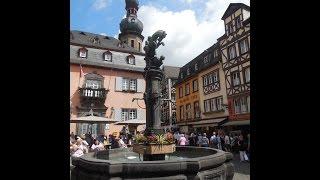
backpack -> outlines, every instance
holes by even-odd
[[[216,145],[217,143],[218,145],[218,141],[216,136],[213,138],[211,138],[212,143]]]
[[[203,145],[208,145],[209,139],[208,138],[204,136],[203,138],[202,136],[201,143]]]

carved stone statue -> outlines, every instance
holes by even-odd
[[[145,43],[144,49],[146,54],[145,58],[146,64],[144,75],[146,82],[146,90],[144,94],[144,99],[146,106],[146,134],[148,135],[156,133],[162,133],[160,114],[161,113],[160,108],[160,95],[161,97],[160,85],[163,75],[162,70],[161,72],[160,66],[164,63],[162,62],[165,58],[164,56],[160,56],[160,58],[156,57],[156,49],[161,45],[165,46],[162,40],[167,36],[166,32],[162,30],[157,30],[153,35],[148,37],[148,39]]]
[[[148,39],[145,43],[145,45],[144,49],[146,54],[146,59],[145,57],[146,63],[146,68],[150,68],[151,67],[156,68],[160,68],[160,66],[164,63],[162,62],[165,58],[164,56],[160,56],[160,58],[156,57],[156,49],[161,45],[165,46],[164,45],[164,43],[162,41],[166,36],[167,35],[165,31],[161,30],[156,31],[153,35],[148,37]]]

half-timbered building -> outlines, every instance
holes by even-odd
[[[249,129],[250,121],[250,7],[241,3],[231,3],[225,12],[222,18],[225,26],[225,34],[218,39],[219,44],[221,49],[222,65],[225,74],[226,90],[228,100],[229,122],[224,124],[229,130],[234,129]]]

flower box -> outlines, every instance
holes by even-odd
[[[175,144],[150,144],[146,145],[140,144],[133,144],[133,152],[135,152],[141,154],[169,154],[175,152],[176,149]]]

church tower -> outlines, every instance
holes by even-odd
[[[120,29],[121,33],[119,35],[119,40],[140,52],[142,52],[142,43],[144,38],[141,34],[143,30],[143,25],[141,21],[137,18],[137,13],[139,4],[138,0],[126,0],[126,6],[125,8],[127,12],[126,18],[123,19],[120,24]]]

